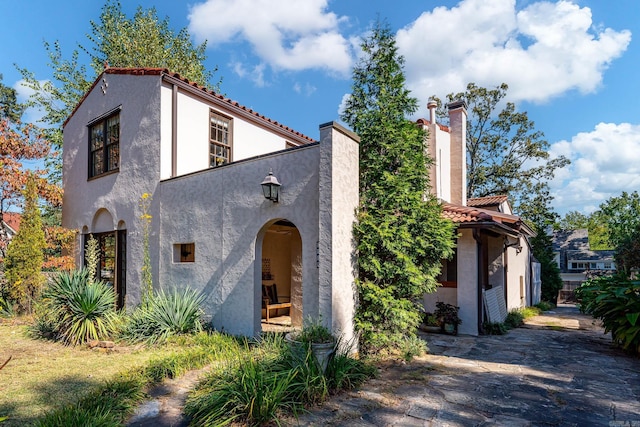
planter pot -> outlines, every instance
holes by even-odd
[[[445,323],[443,327],[445,333],[455,335],[457,332],[457,328],[455,324]]]
[[[440,333],[442,330],[441,326],[427,325],[422,324],[420,328],[422,331],[432,333]]]
[[[335,349],[335,342],[330,342],[328,343],[311,343],[311,350],[314,357],[319,366],[323,373],[326,371],[330,357],[334,353]],[[305,348],[305,343],[296,340],[292,337],[290,333],[285,334],[285,340],[293,346],[300,348]]]

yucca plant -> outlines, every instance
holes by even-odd
[[[116,295],[113,289],[104,283],[90,280],[90,273],[85,269],[68,272],[61,272],[54,278],[52,283],[45,291],[43,296],[53,322],[54,332],[57,338],[68,344],[74,345],[81,344],[90,340],[97,340],[106,338],[114,331],[116,324],[116,314],[115,309]]]
[[[202,331],[202,311],[200,307],[204,297],[196,291],[187,288],[181,291],[175,289],[171,292],[159,291],[145,302],[136,308],[132,313],[122,332],[123,337],[133,342],[147,341],[151,343],[165,341],[169,336]]]

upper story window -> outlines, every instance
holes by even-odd
[[[210,167],[215,167],[232,161],[232,119],[210,110]]]
[[[120,128],[119,113],[117,113],[99,121],[91,124],[89,134],[90,141],[89,170],[89,177],[95,177],[110,172],[119,170],[119,143],[120,137],[119,132]]]

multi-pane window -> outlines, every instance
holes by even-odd
[[[212,111],[210,113],[210,167],[214,167],[231,162],[232,139],[231,124],[231,119]]]
[[[119,132],[120,128],[119,113],[90,125],[90,147],[89,170],[89,177],[93,177],[119,169],[119,141],[120,137]]]

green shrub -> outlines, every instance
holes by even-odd
[[[186,288],[181,291],[175,289],[170,293],[165,293],[162,289],[144,304],[137,307],[126,320],[121,333],[124,338],[131,342],[146,342],[151,343],[165,341],[169,336],[197,332],[201,331],[203,327],[202,318],[203,313],[200,307],[203,296],[190,289]]]
[[[82,269],[71,272],[62,272],[55,276],[52,282],[45,290],[43,294],[45,313],[41,313],[40,320],[44,325],[48,324],[52,327],[55,337],[67,344],[75,345],[84,343],[89,340],[98,340],[107,338],[116,329],[116,318],[115,307],[116,295],[113,289],[102,282],[91,282],[87,269]]]
[[[510,329],[516,328],[520,326],[524,323],[524,317],[521,311],[517,309],[510,311],[505,319],[504,323],[507,328]]]
[[[507,333],[508,329],[504,323],[500,322],[484,322],[483,327],[484,333],[487,335],[503,335]]]
[[[632,281],[620,276],[592,278],[576,290],[576,294],[581,301],[581,307],[582,311],[602,320],[606,333],[611,332],[613,341],[627,351],[632,352],[640,352],[640,281]]]
[[[528,318],[540,315],[543,311],[541,309],[535,306],[531,307],[532,306],[528,307],[524,307],[520,309],[521,312],[524,318],[525,319],[529,319]]]
[[[555,309],[556,307],[554,304],[546,301],[541,301],[537,304],[535,304],[535,307],[539,308],[542,311],[549,311]]]

